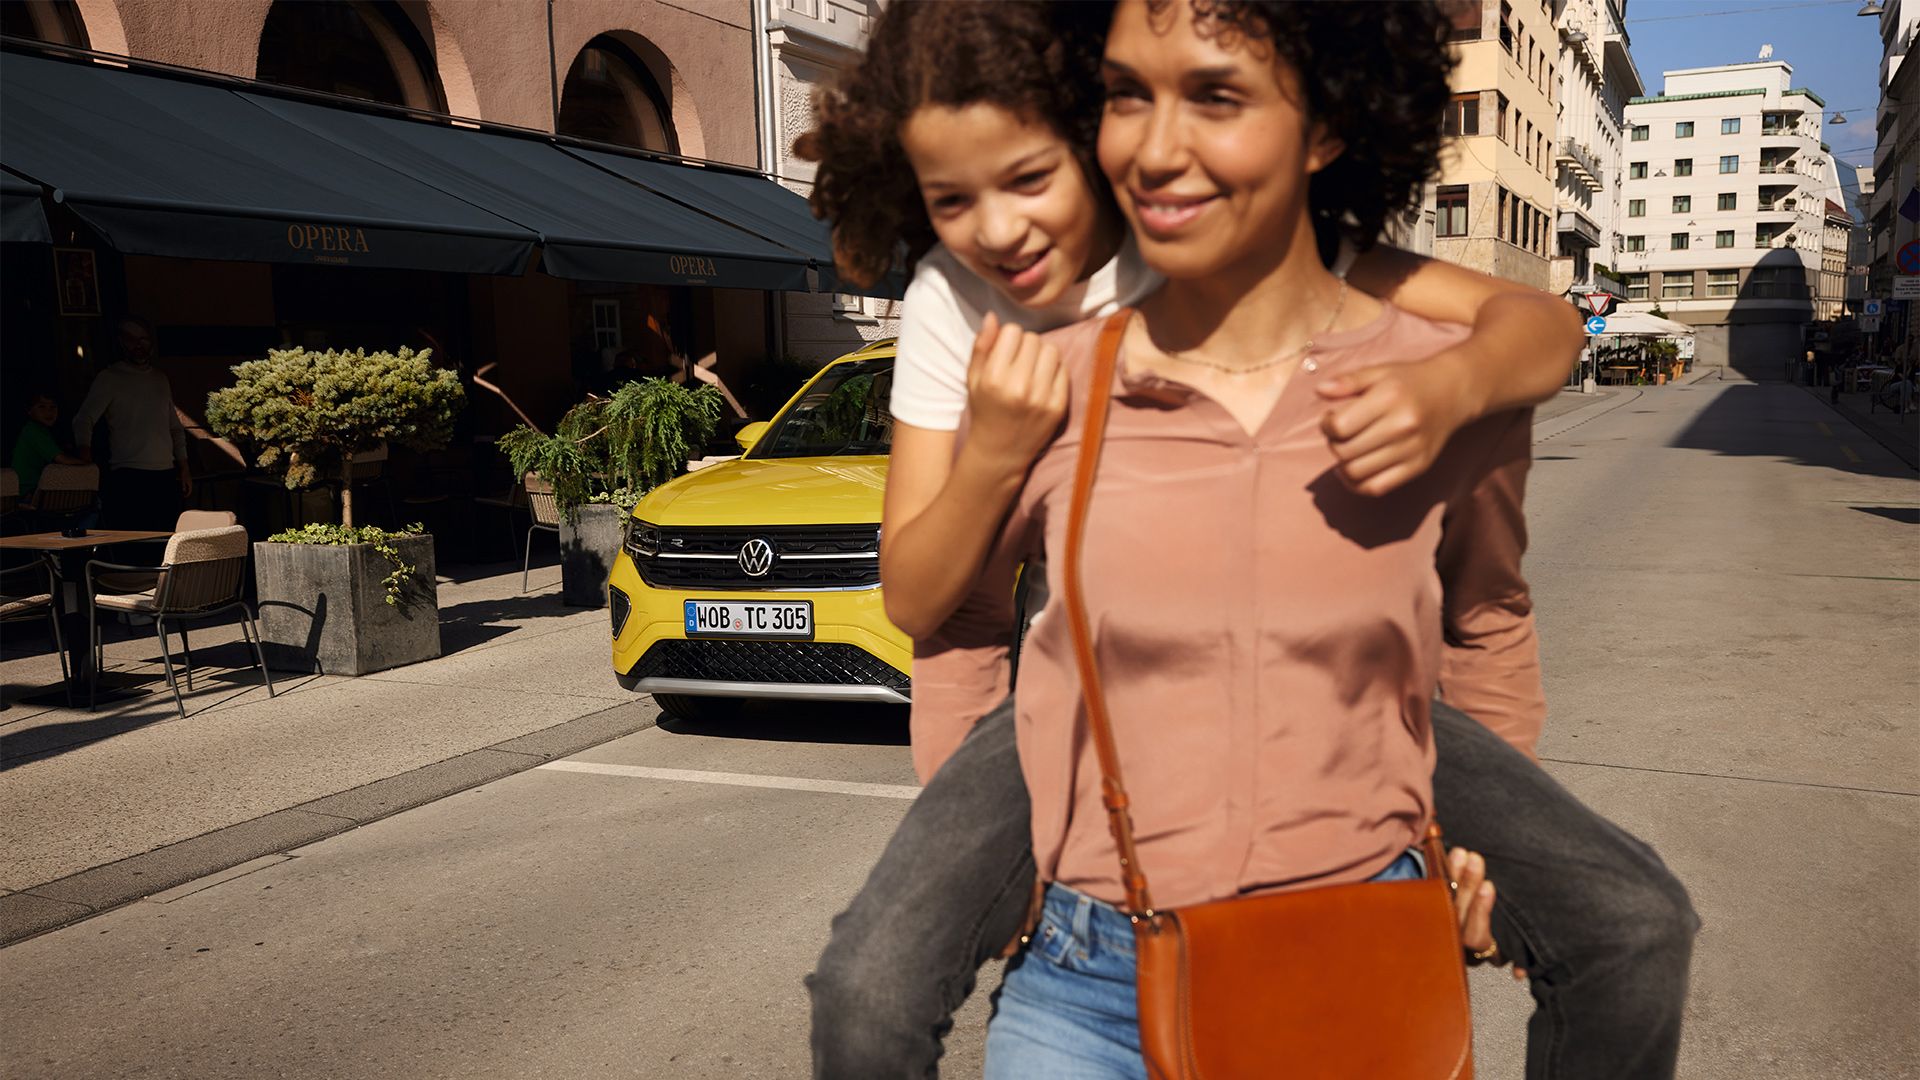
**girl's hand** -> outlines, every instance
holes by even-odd
[[[971,453],[1007,472],[1024,472],[1050,440],[1067,411],[1069,380],[1053,346],[1016,324],[1001,324],[995,315],[989,313],[974,343],[968,376],[970,431],[963,453]]]
[[[1447,352],[1418,363],[1374,366],[1332,377],[1316,386],[1317,393],[1334,404],[1323,417],[1321,428],[1339,462],[1338,472],[1351,487],[1364,495],[1382,495],[1401,487],[1430,468],[1452,435],[1481,412],[1474,404],[1474,365]]]
[[[1480,958],[1474,961],[1504,965],[1507,961],[1500,956],[1490,930],[1490,917],[1496,894],[1495,886],[1487,879],[1484,859],[1480,855],[1461,848],[1452,848],[1448,855],[1449,878],[1454,883],[1454,902],[1461,929],[1462,946],[1468,954]],[[1516,968],[1513,975],[1517,981],[1526,979],[1526,971]]]

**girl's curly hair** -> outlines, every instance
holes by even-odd
[[[1172,3],[1191,3],[1200,30],[1272,50],[1298,73],[1308,116],[1345,142],[1343,154],[1311,178],[1308,200],[1324,251],[1331,238],[1342,235],[1362,250],[1374,244],[1389,215],[1413,205],[1436,170],[1442,138],[1441,122],[1450,94],[1449,77],[1457,60],[1447,44],[1450,0],[1400,0],[1384,3],[1266,0],[1148,0],[1156,14]]]
[[[815,98],[815,127],[795,141],[794,154],[819,165],[810,202],[816,216],[832,222],[835,261],[841,275],[858,285],[870,285],[891,269],[898,246],[904,241],[909,267],[935,243],[935,236],[897,133],[915,110],[927,105],[957,107],[986,102],[1051,127],[1074,147],[1090,179],[1105,192],[1091,156],[1099,121],[1102,92],[1096,76],[1106,21],[1086,19],[1086,5],[1029,0],[894,0],[877,20],[863,60]]]

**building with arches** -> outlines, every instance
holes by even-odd
[[[161,357],[182,406],[194,419],[231,364],[283,343],[367,348],[429,345],[474,381],[464,426],[481,441],[525,419],[544,426],[624,363],[659,372],[685,362],[714,372],[755,412],[781,399],[795,369],[778,361],[837,356],[890,329],[887,303],[836,291],[823,231],[800,201],[809,177],[787,156],[810,85],[859,52],[876,0],[586,0],[493,4],[436,0],[14,0],[5,5],[8,204],[44,217],[51,243],[6,243],[5,389],[46,386],[73,397],[110,357],[110,317],[136,311],[158,323]],[[49,248],[91,251],[102,316],[59,316]],[[762,114],[770,95],[787,111]],[[96,109],[68,107],[94,94]]]

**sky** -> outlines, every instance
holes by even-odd
[[[1773,45],[1773,58],[1792,65],[1794,86],[1810,88],[1828,103],[1828,122],[1824,136],[1842,165],[1843,183],[1850,178],[1849,166],[1871,166],[1880,50],[1877,17],[1857,17],[1862,0],[1627,0],[1627,29],[1634,61],[1649,95],[1663,90],[1663,71],[1757,60],[1762,45]],[[1848,124],[1837,126],[1830,123],[1835,110],[1845,114]]]

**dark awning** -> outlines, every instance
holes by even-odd
[[[0,72],[7,124],[0,159],[8,168],[45,186],[119,250],[136,254],[508,274],[522,273],[538,244],[544,271],[568,278],[776,290],[835,289],[827,229],[812,219],[803,199],[762,176],[734,169],[557,146],[549,136],[335,106],[262,90],[9,51]]]
[[[0,68],[0,94],[5,100],[5,137],[0,156],[6,166],[45,185],[119,250],[130,253],[219,259],[432,269],[489,274],[522,273],[536,239],[530,230],[359,155],[339,153],[313,135],[219,86],[9,52]]]
[[[401,171],[441,191],[486,208],[539,234],[543,269],[566,278],[778,290],[808,290],[808,255],[771,241],[762,230],[747,231],[648,190],[567,154],[543,139],[363,113],[252,93],[241,93],[242,98],[337,145]],[[725,178],[784,192],[763,178],[729,175]],[[682,166],[660,165],[670,171],[695,171]]]
[[[42,202],[42,188],[5,173],[0,173],[0,239],[9,242],[50,242],[51,233]]]

